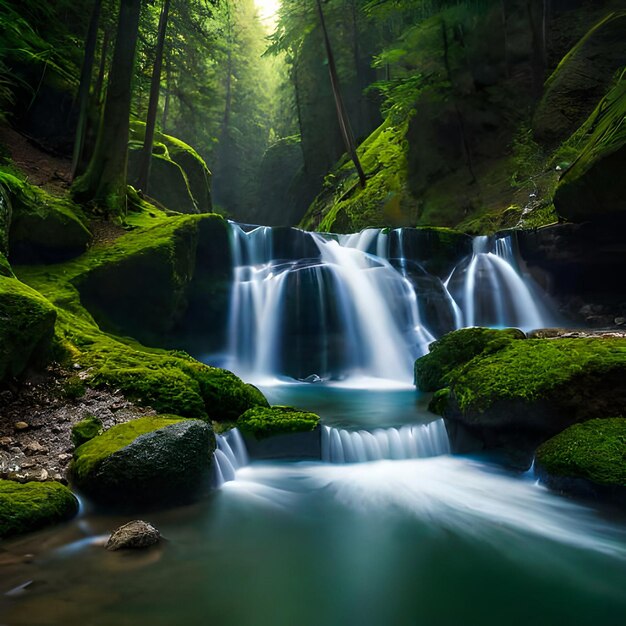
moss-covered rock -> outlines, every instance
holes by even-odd
[[[67,487],[57,482],[31,482],[22,484],[6,480],[0,480],[0,538],[31,531],[66,520],[74,516],[78,511],[78,501]]]
[[[603,496],[626,503],[626,418],[612,418],[610,419],[595,419],[573,425],[541,445],[536,452],[535,469],[538,475],[551,487],[566,492],[584,495]]]
[[[19,376],[28,365],[41,362],[50,347],[54,332],[56,316],[55,308],[41,295],[29,287],[13,278],[0,276],[0,382],[8,378]]]
[[[75,447],[78,447],[97,436],[103,434],[103,424],[101,420],[94,416],[88,416],[88,417],[75,424],[72,428],[71,435],[72,442]]]
[[[626,339],[609,338],[577,338],[531,339],[508,342],[495,352],[488,350],[450,371],[444,376],[450,393],[441,394],[432,406],[446,418],[469,429],[488,447],[507,444],[529,449],[572,424],[593,418],[623,414],[626,410]]]
[[[623,42],[626,25],[626,11],[617,11],[609,14],[591,28],[563,59],[546,82],[544,94],[535,112],[533,125],[536,137],[549,144],[558,144],[567,138],[580,126],[593,110],[597,103],[605,94],[610,86],[616,71],[624,65],[624,53]]]
[[[148,195],[172,210],[184,213],[207,213],[212,211],[211,188],[211,174],[205,162],[193,148],[179,139],[162,133],[156,132],[151,175]],[[139,159],[145,133],[145,123],[134,121],[131,125],[131,140],[129,158],[129,182],[134,183],[138,171]]]
[[[319,424],[320,417],[310,412],[302,411],[292,407],[284,406],[274,406],[270,407],[255,407],[245,412],[237,421],[237,426],[244,434],[248,434],[260,439],[272,436],[293,433],[309,432],[315,430]]]
[[[448,375],[457,368],[472,360],[477,355],[494,353],[515,339],[525,339],[524,333],[517,329],[497,330],[477,327],[458,330],[447,334],[429,346],[429,353],[416,360],[414,373],[416,386],[423,391],[436,391],[448,385]]]
[[[78,488],[99,504],[136,508],[142,506],[163,506],[192,500],[206,484],[211,461],[211,454],[215,448],[215,439],[210,426],[198,420],[185,420],[172,416],[159,416],[142,418],[115,426],[77,448],[70,469],[71,476]]]
[[[554,195],[554,204],[559,215],[576,222],[626,216],[626,185],[623,178],[623,173],[626,169],[626,125],[623,121],[626,117],[626,69],[617,84],[600,102],[587,121],[568,143],[570,149],[577,150],[578,155],[562,176]]]
[[[27,183],[8,173],[0,171],[0,187],[4,187],[12,206],[12,216],[9,234],[9,257],[13,263],[53,263],[76,257],[84,252],[92,241],[92,236],[86,225],[86,220],[79,207],[67,199],[55,197],[41,189]]]

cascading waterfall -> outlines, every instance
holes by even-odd
[[[217,488],[227,482],[235,480],[236,471],[240,468],[248,464],[248,456],[245,444],[240,432],[236,428],[220,435],[216,435],[216,442],[217,446],[213,456],[214,461],[213,465],[214,471],[214,484]]]
[[[427,351],[428,344],[443,333],[466,326],[515,326],[526,330],[551,325],[549,308],[537,286],[520,269],[511,237],[475,237],[471,256],[461,249],[456,266],[450,265],[445,278],[429,270],[428,251],[433,245],[427,234],[414,229],[381,230],[372,228],[353,235],[334,235],[265,227],[249,227],[231,224],[234,268],[229,320],[227,366],[249,380],[260,382],[283,378],[305,380],[342,380],[360,377],[411,382],[413,361]]]
[[[380,428],[372,431],[364,430],[352,431],[325,426],[322,429],[322,460],[333,463],[343,463],[366,462],[388,459],[395,460],[426,458],[448,454],[450,450],[448,437],[443,420],[439,419],[427,424],[417,425],[406,425],[399,428]]]

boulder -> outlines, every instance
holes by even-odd
[[[154,526],[142,520],[135,520],[123,525],[113,532],[105,544],[105,549],[109,551],[113,551],[129,549],[143,549],[159,543],[160,539],[160,533]]]
[[[92,240],[92,236],[85,223],[86,221],[79,207],[67,199],[55,197],[41,189],[23,182],[8,174],[0,172],[0,187],[4,187],[12,206],[12,216],[9,234],[9,258],[12,263],[21,264],[54,263],[76,257],[85,252]]]
[[[496,350],[488,349],[466,363],[450,368],[451,361],[443,378],[446,387],[439,391],[431,403],[431,409],[443,415],[453,439],[468,432],[485,448],[510,447],[531,455],[537,445],[571,425],[589,419],[622,414],[626,411],[626,338],[608,337],[593,337],[511,340],[502,343]]]
[[[614,88],[603,99],[575,137],[580,136],[584,141],[583,146],[575,160],[562,176],[554,194],[554,204],[558,214],[571,221],[578,222],[593,220],[619,218],[626,221],[626,185],[623,174],[626,169],[626,128],[624,122],[626,114],[626,72]]]
[[[197,420],[186,420],[170,416],[159,416],[142,418],[115,426],[77,448],[70,469],[70,475],[78,488],[98,504],[130,509],[146,506],[165,506],[191,501],[197,497],[208,480],[212,452],[215,448],[215,438],[209,425]]]
[[[58,482],[29,482],[22,484],[7,480],[0,480],[0,538],[31,531],[69,519],[77,513],[79,508],[78,501],[68,488]]]
[[[605,498],[615,503],[626,504],[626,418],[611,418],[609,419],[593,419],[580,424],[575,424],[547,441],[538,448],[535,459],[535,472],[548,486],[561,492],[597,498]]]
[[[8,378],[17,377],[30,365],[42,363],[50,347],[53,336],[56,317],[56,310],[44,297],[34,290],[13,278],[0,276],[0,382]]]
[[[237,421],[237,426],[242,433],[261,439],[277,435],[292,433],[310,432],[315,430],[319,424],[320,418],[315,414],[286,406],[273,406],[271,407],[253,407],[241,415]]]
[[[563,59],[551,76],[546,81],[544,95],[536,110],[533,121],[533,129],[536,137],[543,142],[554,145],[561,142],[571,135],[585,120],[609,88],[616,72],[624,64],[624,52],[623,43],[626,24],[626,12],[619,11],[611,13],[591,28]]]

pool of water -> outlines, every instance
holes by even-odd
[[[256,462],[238,471],[237,479],[194,506],[138,516],[155,523],[166,540],[156,549],[140,553],[106,553],[97,540],[128,519],[88,513],[66,525],[0,544],[0,625],[188,626],[492,626],[623,625],[626,612],[626,523],[547,491],[528,474],[514,475],[481,460],[443,455],[436,458],[341,465],[321,463]],[[344,425],[388,418],[388,425],[402,424],[416,400],[402,392],[324,391],[317,396],[304,387],[269,391],[270,399],[319,410],[325,419]]]

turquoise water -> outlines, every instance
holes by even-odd
[[[445,456],[430,459],[343,465],[316,463],[255,463],[239,471],[237,479],[194,506],[141,516],[158,526],[166,540],[160,548],[142,553],[106,553],[96,540],[129,519],[87,513],[65,526],[0,544],[1,583],[0,624],[16,625],[170,626],[174,625],[241,626],[488,626],[623,625],[626,608],[626,523],[548,492],[528,475],[514,475],[476,459]],[[319,386],[307,405],[308,389],[278,390],[277,396],[299,395],[298,405],[317,409],[337,423],[362,423],[386,414],[390,424],[402,423],[404,409],[414,405],[415,397],[398,392],[325,392]],[[363,414],[346,415],[346,405],[363,408]],[[32,581],[20,594],[4,595],[25,582]],[[34,555],[32,562],[20,562],[26,552]]]

